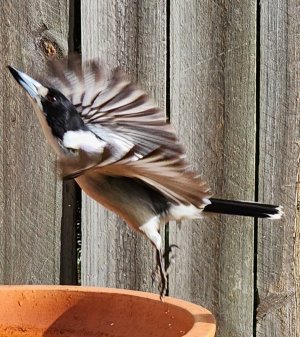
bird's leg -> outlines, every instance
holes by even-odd
[[[173,248],[180,248],[178,246],[174,244],[175,245],[170,245],[166,251],[163,254],[161,250],[156,249],[156,266],[152,273],[152,279],[153,283],[157,280],[159,275],[159,283],[158,290],[159,288],[161,298],[165,295],[167,288],[167,277],[169,273],[170,267],[175,257],[174,253],[171,257],[170,255],[172,252]],[[168,262],[169,263],[165,264],[165,259],[168,254]]]
[[[162,240],[159,231],[159,217],[155,216],[148,221],[140,227],[141,232],[143,232],[150,240],[154,246],[156,250],[156,266],[152,274],[152,281],[159,279],[159,284],[158,288],[160,293],[161,300],[166,293],[167,287],[167,274],[164,261],[166,256],[172,252],[172,248],[177,247],[176,245],[171,245],[167,252],[163,253],[162,248]],[[170,257],[168,261],[172,261],[174,257]],[[169,262],[167,266],[169,268]]]
[[[152,273],[152,284],[157,281],[159,282],[159,289],[161,297],[164,295],[166,289],[167,281],[167,275],[164,266],[164,255],[162,252],[162,250],[158,249],[155,246],[156,250],[156,265]]]
[[[162,251],[156,249],[156,269],[155,267],[156,273],[158,273],[160,275],[159,286],[158,284],[158,289],[160,293],[160,298],[162,299],[166,293],[167,287],[167,274],[164,266],[163,257]]]
[[[155,267],[152,272],[151,276],[152,280],[152,287],[156,281],[158,281],[159,268],[158,257],[157,259],[158,252],[156,249],[156,263]]]

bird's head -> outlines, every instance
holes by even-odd
[[[84,150],[88,152],[99,153],[103,151],[103,144],[86,126],[73,104],[58,90],[54,88],[46,86],[37,81],[26,74],[8,65],[8,67],[15,80],[24,88],[30,99],[30,100],[34,107],[46,137],[49,142],[59,155],[64,150],[68,149],[73,150]]]
[[[52,88],[46,87],[26,74],[22,72],[11,66],[7,66],[16,81],[23,87],[30,98],[44,113],[45,115],[52,110],[59,108],[61,108],[59,103],[66,99],[60,92]]]

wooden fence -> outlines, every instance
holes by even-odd
[[[285,219],[275,222],[222,216],[179,224],[171,223],[166,231],[166,243],[176,243],[181,247],[169,280],[169,294],[207,306],[215,315],[218,322],[218,336],[300,337],[300,245],[298,168],[300,131],[300,32],[300,0],[82,0],[23,1],[13,0],[0,0],[0,124],[0,153],[2,161],[0,193],[0,282],[6,284],[76,283],[76,220],[80,201],[82,233],[81,284],[157,291],[152,285],[150,276],[154,263],[153,249],[148,242],[128,229],[124,222],[83,195],[81,201],[72,182],[62,184],[57,177],[54,157],[45,141],[28,100],[7,72],[6,65],[11,64],[28,72],[32,69],[43,71],[47,54],[67,54],[68,50],[81,49],[83,59],[100,56],[110,67],[122,65],[165,109],[185,146],[191,163],[208,180],[216,196],[280,203],[285,207]]]

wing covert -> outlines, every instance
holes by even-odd
[[[99,174],[120,175],[140,179],[163,193],[169,198],[178,202],[191,203],[200,207],[203,199],[210,196],[209,189],[196,173],[191,170],[185,159],[185,151],[176,136],[175,131],[171,125],[167,123],[163,111],[149,98],[147,94],[136,85],[131,83],[123,71],[119,69],[114,70],[111,77],[107,76],[103,66],[97,60],[81,65],[80,58],[74,58],[67,61],[51,61],[50,65],[52,76],[51,85],[62,92],[74,105],[89,129],[108,144],[106,160],[96,164],[91,170],[97,170]],[[84,162],[81,157],[76,165],[76,175],[82,174],[91,168],[84,167]],[[66,176],[72,176],[72,165],[66,165],[65,170],[61,161],[62,170]]]

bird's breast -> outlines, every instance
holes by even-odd
[[[159,215],[160,210],[168,207],[167,202],[162,199],[161,201],[160,209],[153,203],[153,199],[148,190],[140,183],[136,180],[124,177],[120,177],[106,176],[95,171],[93,172],[89,172],[76,178],[77,182],[84,192],[103,206],[116,213],[126,221],[133,229],[137,230],[154,216]]]

